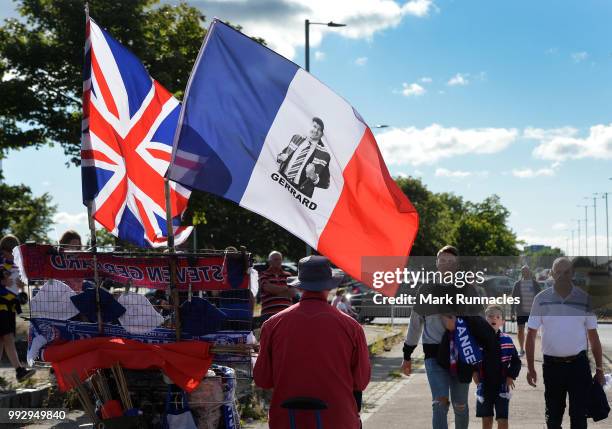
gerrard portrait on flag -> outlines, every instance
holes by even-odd
[[[216,19],[212,23],[194,66],[186,91],[174,141],[171,161],[166,177],[185,186],[212,193],[232,201],[275,222],[314,248],[351,276],[372,286],[372,272],[393,269],[405,265],[418,229],[418,213],[389,174],[372,132],[361,117],[349,103],[315,78],[292,62]],[[378,266],[363,270],[363,257],[375,257]],[[390,295],[395,293],[397,285],[388,285],[382,292]]]

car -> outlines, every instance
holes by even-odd
[[[283,270],[288,272],[293,276],[297,276],[298,271],[297,268],[296,264],[294,262],[286,261],[281,265]],[[268,262],[259,262],[253,264],[253,268],[257,271],[260,272],[265,271],[268,267]]]
[[[347,296],[352,307],[358,315],[357,320],[361,323],[369,323],[375,318],[389,318],[394,317],[405,318],[410,317],[412,306],[408,305],[399,305],[377,304],[374,300],[374,296],[380,293],[353,279],[348,276],[347,278],[340,286],[345,287],[349,292]],[[417,288],[413,288],[406,284],[401,284],[398,289],[396,296],[403,294],[414,295]]]

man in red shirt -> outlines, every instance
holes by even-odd
[[[360,425],[359,413],[356,399],[369,383],[371,370],[367,345],[363,329],[355,320],[328,304],[327,297],[329,290],[336,288],[341,279],[332,277],[332,272],[327,258],[320,256],[309,256],[299,261],[298,280],[295,285],[304,291],[300,302],[271,317],[263,324],[260,340],[260,352],[254,368],[254,380],[259,387],[273,390],[269,414],[269,428],[274,429],[290,429],[288,410],[281,407],[281,403],[291,398],[302,397],[316,398],[326,403],[327,408],[321,411],[323,428],[359,429]],[[297,428],[316,428],[314,411],[297,411],[295,416]]]
[[[261,292],[261,302],[262,306],[261,313],[261,318],[262,322],[281,311],[289,307],[293,304],[292,299],[295,294],[295,288],[287,286],[287,279],[291,274],[283,270],[282,265],[283,255],[277,251],[272,251],[268,258],[269,268],[259,274],[259,281]]]

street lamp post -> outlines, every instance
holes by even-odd
[[[335,23],[331,21],[327,23],[315,22],[311,22],[308,18],[305,21],[305,69],[308,73],[310,70],[310,51],[309,30],[311,25],[324,25],[330,27],[343,27],[347,25],[345,24]],[[312,255],[312,248],[306,243],[306,255]]]
[[[606,226],[606,253],[607,259],[606,263],[609,263],[610,259],[610,255],[609,234],[609,228],[608,207],[608,192],[604,193],[605,204]]]
[[[585,211],[584,226],[584,230],[585,250],[585,256],[588,256],[588,205],[577,205],[577,207],[583,207]]]
[[[335,23],[331,21],[327,23],[317,22],[311,22],[308,18],[305,21],[305,69],[308,73],[310,70],[310,56],[309,30],[311,25],[322,25],[330,27],[345,27],[346,24]]]
[[[605,210],[606,222],[605,220],[606,228],[606,250],[607,262],[611,261],[610,260],[610,254],[609,233],[609,227],[608,206],[608,195],[612,193],[610,192],[602,192],[595,195],[601,195],[602,199],[604,199],[605,203]]]
[[[594,253],[595,261],[597,261],[598,252],[597,245],[597,207],[596,202],[597,198],[595,193],[595,196],[593,196],[593,200],[594,226]]]
[[[577,251],[576,255],[580,254],[581,250],[581,236],[580,219],[573,219],[570,221],[576,221],[577,223]]]

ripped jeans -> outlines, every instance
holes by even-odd
[[[425,359],[425,367],[428,380],[432,394],[432,406],[433,410],[432,421],[432,429],[447,429],[448,425],[447,416],[449,408],[449,403],[452,404],[455,416],[455,429],[467,429],[469,422],[468,397],[469,383],[461,383],[456,376],[451,376],[447,370],[439,366],[435,358]],[[449,399],[449,391],[450,393],[450,402]]]

